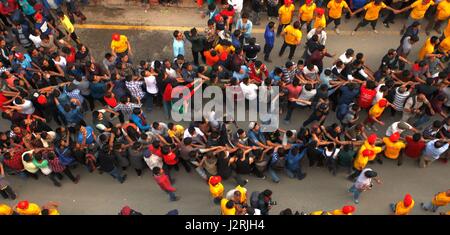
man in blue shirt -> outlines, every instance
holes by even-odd
[[[141,109],[139,108],[135,108],[133,109],[133,113],[131,116],[131,121],[136,124],[141,132],[146,132],[150,130],[150,126],[146,121],[146,119]]]
[[[338,100],[338,105],[343,104],[348,104],[352,103],[359,94],[359,90],[355,83],[349,83],[349,84],[340,88],[341,94],[340,98]]]
[[[77,139],[77,143],[84,145],[90,145],[95,144],[96,138],[95,134],[94,133],[94,129],[90,126],[83,126],[78,124],[75,128],[78,132]]]
[[[274,28],[275,23],[271,21],[268,24],[266,27],[264,35],[265,42],[264,51],[264,61],[271,63],[272,62],[269,58],[271,52],[274,46],[275,35]]]
[[[73,126],[83,121],[83,116],[80,111],[82,111],[81,110],[80,106],[76,106],[76,108],[71,108],[72,104],[65,104],[64,107],[61,105],[57,98],[54,98],[55,104],[56,104],[59,111],[64,117],[66,122],[67,122],[68,126]]]
[[[252,22],[248,19],[248,15],[245,13],[243,13],[241,19],[238,20],[236,25],[236,29],[241,31],[242,32],[242,36],[240,40],[241,42],[242,45],[244,41],[243,42],[244,38],[246,41],[252,37],[252,26],[253,26]]]
[[[301,159],[305,156],[306,151],[305,147],[301,152],[300,149],[301,145],[299,144],[295,144],[293,145],[292,145],[288,153],[286,160],[286,171],[287,175],[291,178],[296,178],[300,180],[304,179],[306,177],[306,173],[303,173],[301,167],[300,163]]]
[[[254,122],[250,122],[249,126],[248,137],[249,146],[255,146],[264,148],[268,147],[266,145],[266,140],[263,134],[260,130],[260,127],[258,123]]]

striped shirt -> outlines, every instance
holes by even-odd
[[[296,73],[296,69],[293,69],[289,71],[288,70],[288,69],[284,67],[282,68],[283,76],[283,80],[287,83],[289,83],[293,81],[295,77]]]
[[[404,105],[407,98],[410,94],[410,92],[408,91],[404,92],[403,94],[399,92],[399,88],[400,90],[399,86],[397,89],[396,87],[394,101],[393,103],[395,110],[399,111],[403,111]]]
[[[75,89],[71,91],[66,91],[67,96],[68,96],[72,99],[76,99],[82,104],[84,101],[84,97],[80,94],[80,90],[79,89]]]
[[[145,96],[145,94],[142,88],[142,85],[145,83],[142,81],[125,81],[125,84],[127,88],[130,92],[133,97],[141,99]]]
[[[141,105],[133,103],[129,103],[123,104],[124,103],[119,103],[114,109],[114,111],[120,111],[125,115],[130,115],[132,112],[134,108],[140,108],[141,106]]]
[[[51,170],[56,173],[60,173],[64,171],[65,170],[65,166],[61,164],[61,163],[58,158],[59,157],[54,157],[54,159],[52,160],[48,159],[48,161],[50,165]]]

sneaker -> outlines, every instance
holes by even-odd
[[[390,28],[389,24],[387,23],[383,23],[383,24],[386,28]]]
[[[288,120],[283,120],[284,124],[290,125],[288,124],[292,123]]]
[[[377,30],[373,30],[374,33],[377,34],[378,34],[378,31]]]
[[[122,184],[123,184],[127,177],[126,173],[119,182]]]
[[[428,210],[426,209],[424,203],[422,203],[424,202],[420,203],[421,208],[426,211]]]
[[[260,179],[265,180],[266,178],[266,176],[261,176],[263,177],[259,177]]]
[[[359,204],[359,200],[356,199],[354,200],[355,204]]]
[[[339,36],[340,32],[339,28],[335,28],[336,35],[337,33]]]
[[[381,158],[377,158],[376,162],[377,161],[380,165],[381,164],[382,166],[383,162]]]
[[[62,186],[60,182],[54,182],[54,185],[58,187],[61,187]]]
[[[272,60],[268,59],[264,59],[265,62],[272,63]]]
[[[301,175],[298,177],[298,180],[303,180],[306,176],[308,174],[305,173]]]
[[[351,36],[354,36],[356,32],[357,31],[352,31],[351,34]]]

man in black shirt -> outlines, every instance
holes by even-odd
[[[118,180],[121,184],[125,181],[127,176],[126,174],[122,176],[120,171],[119,170],[115,165],[113,155],[110,154],[109,147],[108,145],[104,145],[102,149],[98,152],[98,158],[97,160],[100,166],[100,169],[108,173],[114,178]]]

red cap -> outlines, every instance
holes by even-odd
[[[400,137],[400,133],[398,132],[396,132],[392,134],[389,138],[392,142],[394,142],[398,141]]]
[[[112,36],[112,40],[117,41],[121,40],[120,39],[120,34],[116,33],[115,32]]]
[[[47,103],[47,98],[43,95],[41,95],[37,98],[37,102],[42,105]]]
[[[131,213],[131,208],[128,206],[124,206],[121,210],[120,215],[130,215]]]
[[[306,0],[306,4],[310,4],[312,1],[313,0]]]
[[[211,176],[209,180],[210,184],[214,186],[215,185],[216,185],[221,182],[222,179],[221,176]]]
[[[372,150],[366,149],[362,152],[363,156],[368,157],[373,155],[374,153]]]
[[[375,134],[371,134],[368,138],[367,140],[369,144],[373,145],[374,144],[375,144],[377,137],[377,135]]]
[[[315,11],[315,13],[321,15],[325,13],[325,10],[322,8],[316,8]]]
[[[381,107],[386,107],[387,103],[387,100],[383,98],[384,99],[380,99],[378,102],[378,105]]]
[[[14,55],[15,57],[19,59],[23,59],[24,57],[24,55],[22,53],[18,52],[17,51]]]
[[[38,12],[38,13],[35,14],[34,17],[36,20],[42,20],[43,18],[42,14]]]
[[[345,214],[347,214],[351,213],[355,211],[355,207],[353,206],[347,205],[342,208],[342,212]]]
[[[432,0],[422,0],[426,3],[428,3]]]
[[[26,200],[22,201],[21,201],[17,204],[17,208],[24,210],[28,209],[29,205],[29,202]]]
[[[217,14],[214,19],[216,20],[214,21],[219,21],[224,18],[219,14]]]
[[[292,4],[292,0],[284,0],[284,3],[285,5]]]
[[[412,200],[413,200],[410,194],[406,194],[403,201],[404,205],[404,206],[408,207],[412,204]]]

